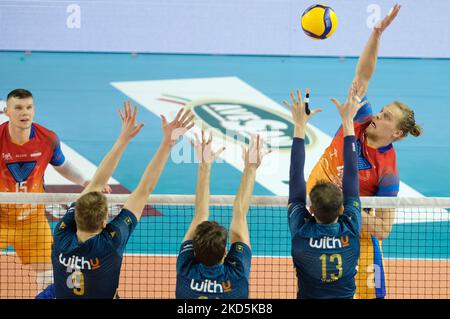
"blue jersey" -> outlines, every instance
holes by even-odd
[[[361,228],[361,205],[359,197],[347,197],[344,201],[344,212],[336,224],[318,224],[308,211],[303,202],[292,202],[288,210],[289,225],[292,238],[292,256],[297,273],[298,285],[298,298],[317,299],[353,298],[356,288],[355,279],[360,251],[359,236]]]
[[[251,250],[246,244],[239,242],[232,244],[223,264],[211,266],[206,266],[196,261],[193,248],[192,241],[184,241],[181,246],[177,262],[177,272],[176,295],[176,299],[244,299],[248,298],[249,290],[249,280],[251,261]]]
[[[84,242],[79,242],[76,234],[75,211],[75,203],[73,203],[65,215],[57,225],[54,231],[54,241],[52,251],[52,261],[54,272],[55,293],[57,298],[67,299],[72,298],[114,298],[117,292],[124,249],[131,235],[137,224],[137,220],[134,214],[126,209],[122,209],[119,215],[111,221],[101,233]]]

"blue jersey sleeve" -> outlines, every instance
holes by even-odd
[[[180,250],[177,259],[176,268],[177,274],[187,271],[192,263],[195,259],[193,245],[192,240],[188,240],[184,242],[183,242],[180,248]]]
[[[348,197],[344,198],[344,210],[343,215],[346,220],[347,225],[352,232],[356,235],[360,235],[362,221],[361,210],[361,203],[360,199],[357,195],[356,197]]]
[[[250,275],[251,260],[251,256],[252,256],[250,247],[245,244],[241,242],[234,242],[231,246],[229,251],[225,259],[224,263],[236,271],[237,276],[244,276],[248,279]]]
[[[65,161],[65,157],[61,149],[59,138],[56,137],[56,141],[52,156],[51,161],[50,159],[50,164],[54,166],[58,166],[62,165]]]
[[[344,144],[343,148],[344,156],[344,164],[343,183],[343,187],[342,187],[344,198],[349,197],[355,197],[359,196],[359,180],[357,162],[357,152],[356,139],[354,135],[344,137]]]
[[[53,234],[56,239],[68,231],[76,231],[75,212],[75,203],[74,201],[69,207],[67,211],[63,217],[57,224],[54,229],[54,233]]]
[[[288,210],[288,220],[291,237],[293,238],[294,236],[301,227],[305,224],[305,220],[311,217],[310,213],[308,211],[304,202],[294,202],[289,205]]]
[[[399,176],[396,174],[387,174],[382,176],[379,182],[378,189],[375,195],[375,196],[386,197],[395,197],[398,195],[399,189],[399,182],[400,184]]]
[[[122,209],[119,214],[107,225],[106,230],[110,235],[113,241],[113,245],[120,256],[122,256],[125,249],[127,243],[132,233],[136,227],[138,222],[134,214],[130,211],[126,209]]]
[[[372,107],[369,101],[364,106],[359,109],[354,119],[354,121],[359,123],[363,123],[370,119],[372,117],[373,113]],[[368,100],[367,97],[368,96],[364,96],[361,101],[362,102]]]
[[[291,150],[290,174],[289,183],[289,198],[288,203],[299,202],[306,203],[306,184],[304,176],[305,154],[305,150],[304,139],[294,137]]]

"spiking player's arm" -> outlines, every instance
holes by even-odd
[[[213,136],[211,132],[208,140],[206,140],[204,131],[202,130],[201,142],[196,133],[195,136],[195,141],[190,142],[195,151],[198,162],[198,170],[195,201],[195,214],[183,240],[183,242],[194,238],[195,231],[198,225],[205,221],[207,221],[209,217],[210,180],[211,165],[220,155],[225,149],[225,147],[220,148],[217,152],[212,151],[212,146]]]
[[[136,105],[132,111],[131,102],[124,102],[124,114],[119,108],[119,112],[122,122],[122,130],[114,145],[104,158],[97,169],[92,179],[83,191],[81,195],[94,191],[102,191],[107,182],[112,175],[126,147],[133,137],[137,135],[143,126],[144,123],[136,124],[137,107]]]
[[[378,51],[381,36],[384,31],[392,22],[396,18],[401,7],[400,5],[396,4],[391,10],[387,16],[375,26],[367,43],[358,61],[356,69],[355,80],[359,83],[357,95],[362,98],[366,93],[368,86],[368,84],[375,70],[377,61]],[[389,235],[395,220],[395,209],[376,209],[377,216],[372,216],[363,211],[362,214],[362,219],[363,227],[371,233],[375,235],[380,240],[384,239]]]
[[[367,103],[367,100],[359,103],[355,96],[356,96],[358,85],[357,81],[353,81],[348,93],[346,102],[342,105],[335,98],[331,99],[338,109],[340,115],[342,120],[343,133],[344,137],[344,165],[343,188],[344,199],[348,197],[359,197],[359,180],[357,164],[356,142],[353,119],[361,107]]]
[[[375,26],[367,43],[358,61],[356,69],[355,80],[359,83],[357,95],[362,98],[366,93],[368,86],[368,84],[375,70],[377,61],[378,51],[381,36],[384,31],[392,22],[396,17],[401,8],[400,4],[395,4],[386,17]],[[387,209],[376,209],[377,216],[373,216],[363,211],[362,215],[363,219],[363,227],[376,236],[380,240],[387,238],[391,230],[395,220],[395,210],[386,208]],[[381,193],[376,196],[383,196]]]
[[[181,109],[172,122],[168,123],[165,117],[161,114],[162,121],[163,139],[159,148],[144,172],[138,185],[134,191],[129,196],[123,207],[132,212],[139,221],[141,214],[149,195],[153,190],[156,185],[165,166],[171,150],[176,141],[187,131],[194,126],[193,120],[194,116],[191,112]]]
[[[375,26],[365,47],[360,57],[356,68],[356,72],[354,80],[359,83],[357,94],[361,98],[366,94],[369,82],[376,68],[378,52],[381,36],[385,29],[390,25],[397,15],[401,7],[400,5],[396,4],[391,10],[387,16]]]
[[[239,189],[234,201],[232,219],[230,227],[230,243],[241,242],[250,247],[250,241],[247,220],[247,215],[254,186],[256,175],[256,169],[260,166],[262,159],[268,152],[263,151],[263,142],[259,135],[255,136],[252,136],[249,148],[242,147],[243,157],[245,167],[242,175]]]

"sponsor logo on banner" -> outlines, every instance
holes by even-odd
[[[185,109],[191,109],[198,119],[202,121],[205,126],[219,132],[221,135],[229,140],[240,141],[248,145],[250,141],[250,132],[254,134],[260,134],[268,148],[290,151],[294,132],[294,124],[291,119],[284,114],[263,106],[241,101],[222,99],[204,99],[200,100],[193,100],[187,103]],[[306,145],[312,144],[315,135],[308,128],[305,140]]]

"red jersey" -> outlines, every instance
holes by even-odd
[[[1,155],[0,162],[0,192],[30,192],[37,193],[44,192],[44,173],[49,163],[55,166],[63,165],[65,158],[60,147],[59,139],[55,133],[36,123],[32,124],[29,141],[21,145],[15,144],[11,139],[8,128],[9,122],[6,122],[0,125],[0,151]],[[11,209],[10,205],[1,204],[0,207],[0,214],[5,218],[5,212],[8,216],[12,214],[16,216],[23,213],[26,205],[19,205],[23,208],[18,210],[18,206],[14,205],[15,209]]]

